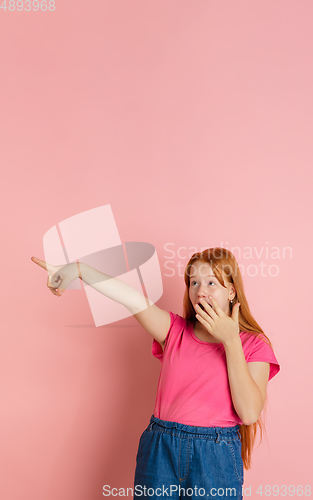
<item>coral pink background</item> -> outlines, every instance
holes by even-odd
[[[311,386],[312,376],[311,279],[312,223],[312,145],[313,107],[312,26],[313,6],[311,0],[159,0],[57,1],[55,12],[0,11],[1,70],[1,212],[2,258],[1,281],[1,421],[1,498],[8,500],[101,500],[103,485],[120,488],[132,487],[138,441],[153,411],[160,364],[151,354],[152,339],[132,317],[98,328],[94,326],[84,290],[68,290],[59,299],[46,288],[46,273],[29,259],[33,256],[43,259],[43,234],[58,222],[90,209],[110,203],[122,241],[146,241],[156,246],[163,277],[164,294],[158,302],[159,307],[181,314],[184,288],[182,272],[189,258],[181,247],[200,249],[219,245],[231,247],[245,271],[253,263],[254,276],[245,273],[244,283],[252,313],[271,340],[282,370],[268,385],[267,437],[254,452],[252,469],[245,473],[245,485],[256,499],[258,486],[309,485],[313,466],[309,444],[312,415]],[[260,272],[261,264],[277,266],[275,276]],[[253,249],[250,260],[242,255],[247,246]],[[283,247],[293,250],[282,258]],[[277,259],[269,249],[279,248]],[[176,253],[171,259],[167,247]]]

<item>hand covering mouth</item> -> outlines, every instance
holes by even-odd
[[[206,312],[206,311],[203,305],[199,302],[200,303],[197,303],[202,310]],[[212,309],[213,307],[210,303],[207,303]]]

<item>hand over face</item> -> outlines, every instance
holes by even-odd
[[[225,343],[230,341],[239,336],[239,326],[238,317],[240,304],[236,303],[233,308],[232,312],[232,316],[228,316],[221,308],[215,299],[210,296],[209,298],[213,305],[214,309],[203,299],[200,300],[200,304],[204,307],[203,311],[199,305],[194,306],[197,312],[196,317],[201,324],[206,328],[208,332],[216,338],[220,342]]]

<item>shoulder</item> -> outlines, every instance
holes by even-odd
[[[171,319],[170,328],[168,333],[168,337],[171,336],[173,337],[178,335],[189,326],[189,321],[180,315],[171,311],[169,311],[169,312]]]
[[[160,359],[163,357],[163,353],[167,347],[171,344],[176,342],[177,338],[181,336],[186,328],[189,326],[189,321],[184,318],[180,315],[171,311],[168,311],[170,315],[170,326],[167,335],[165,339],[161,344],[154,339],[152,345],[152,354],[156,357]]]
[[[273,348],[269,343],[269,341],[264,334],[255,333],[247,332],[241,332],[240,335],[242,343],[245,358],[248,363],[255,362],[266,362],[270,364],[270,379],[279,372],[280,366],[278,361],[275,355]]]
[[[266,344],[270,347],[269,341],[264,334],[256,332],[241,331],[240,334],[241,339],[243,344],[250,345],[261,345]]]

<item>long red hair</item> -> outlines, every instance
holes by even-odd
[[[184,278],[186,286],[183,302],[183,317],[194,324],[196,320],[194,309],[189,297],[190,277],[190,268],[195,261],[201,261],[210,265],[214,274],[222,286],[224,286],[225,281],[233,284],[236,290],[236,294],[232,304],[229,303],[231,315],[233,306],[238,302],[240,303],[239,314],[238,318],[239,322],[240,331],[244,331],[249,332],[253,335],[260,337],[272,347],[272,344],[252,315],[250,311],[244,291],[242,276],[236,259],[230,250],[218,247],[215,247],[193,254],[188,263],[185,269]],[[245,469],[251,468],[251,460],[252,452],[256,437],[258,426],[260,431],[260,443],[262,440],[262,436],[265,428],[262,416],[266,406],[267,400],[267,395],[266,395],[264,408],[258,421],[250,425],[240,425],[240,429],[242,448],[241,454]]]

